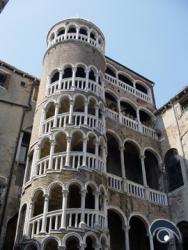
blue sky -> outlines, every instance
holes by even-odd
[[[29,73],[40,77],[42,69],[42,60],[46,47],[46,36],[48,31],[53,24],[63,19],[70,17],[79,17],[88,19],[96,24],[104,33],[106,40],[106,55],[141,74],[155,82],[154,88],[157,106],[159,107],[188,84],[188,0],[182,0],[96,0],[92,1],[86,0],[34,0],[30,1],[22,0],[10,0],[4,10],[0,15],[0,59],[5,61]]]

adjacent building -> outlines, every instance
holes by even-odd
[[[10,0],[0,0],[0,13],[1,13],[5,6],[8,2]]]

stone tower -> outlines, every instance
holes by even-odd
[[[140,249],[153,250],[154,246],[165,245],[167,250],[169,246],[174,247],[179,236],[169,219],[168,201],[165,191],[164,171],[161,157],[159,135],[156,130],[156,118],[154,114],[155,108],[153,93],[153,83],[146,78],[105,56],[105,39],[100,29],[90,22],[82,19],[68,19],[55,24],[48,33],[47,40],[48,47],[44,56],[43,69],[33,127],[22,194],[16,241],[17,245],[23,249],[35,249],[52,250],[59,249],[74,250],[79,249],[84,250],[126,250],[136,250]],[[166,230],[160,236],[161,228]]]

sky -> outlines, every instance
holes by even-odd
[[[188,83],[188,0],[182,0],[96,0],[92,1],[86,0],[34,0],[30,1],[22,0],[10,0],[0,15],[0,59],[20,69],[40,78],[42,70],[42,61],[44,53],[46,49],[46,35],[52,25],[61,20],[71,17],[79,17],[89,20],[97,25],[102,31],[106,40],[106,55],[151,80],[155,83],[154,90],[157,107],[161,106],[185,87]]]

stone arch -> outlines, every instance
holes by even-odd
[[[137,80],[136,82],[135,80],[135,85],[136,89],[144,93],[144,94],[148,94],[149,92],[149,88],[146,84],[139,80]]]
[[[137,120],[137,106],[132,102],[126,98],[121,98],[119,102],[120,104],[120,111],[121,113],[129,118],[134,119],[132,120]]]
[[[80,247],[83,241],[81,237],[78,233],[74,232],[70,232],[66,234],[63,238],[62,242],[62,246],[65,247],[67,247],[67,243],[66,245],[68,239],[74,238],[72,239],[76,238],[78,242],[78,245],[72,245],[76,248],[72,248],[75,250],[79,250],[79,245]],[[71,250],[70,248],[66,249],[68,248],[65,249],[67,250]]]
[[[91,29],[90,30],[89,35],[90,33],[90,39],[92,39],[96,41],[97,39],[98,34],[97,34],[95,30]]]
[[[96,107],[97,101],[95,97],[90,96],[88,99],[88,114],[93,115],[95,116],[96,112]]]
[[[25,203],[26,204],[22,204],[19,214],[19,221],[17,227],[17,241],[20,242],[21,242],[24,235],[25,220],[27,208],[27,204]]]
[[[69,184],[68,189],[69,193],[68,191],[67,207],[68,208],[81,208],[81,189],[82,191],[80,183],[76,182],[71,182],[73,183]]]
[[[150,111],[144,107],[140,107],[138,108],[139,112],[139,118],[141,123],[148,127],[154,127],[154,123],[156,119],[154,115],[153,115],[151,111]]]
[[[55,142],[56,142],[55,144],[54,153],[66,152],[67,144],[67,142],[66,137],[67,139],[67,134],[64,132],[57,132],[55,135]]]
[[[32,217],[34,217],[38,215],[43,213],[44,203],[44,192],[40,189],[37,190],[36,189],[32,199],[33,202],[33,206]]]
[[[49,213],[51,211],[55,211],[61,209],[62,209],[63,191],[62,184],[57,182],[54,182],[49,189],[49,194],[48,209]]]
[[[98,189],[96,183],[90,181],[85,184],[86,189],[85,187],[86,192],[85,201],[85,208],[88,209],[95,209],[95,193]]]
[[[119,112],[118,101],[118,97],[111,91],[107,89],[105,92],[106,107],[109,109],[113,110],[111,111]]]
[[[86,78],[86,72],[87,68],[86,64],[80,63],[78,63],[74,66],[76,66],[76,75],[74,76],[81,78]]]
[[[52,99],[50,102],[49,101],[45,107],[45,119],[49,119],[49,118],[54,116],[55,112],[55,103]]]
[[[50,152],[50,149],[51,145],[49,137],[45,137],[41,140],[40,144],[40,148],[39,159],[41,159],[47,156],[49,156]]]
[[[57,31],[57,37],[61,35],[64,35],[65,33],[65,28],[66,30],[65,26],[60,27]]]
[[[50,77],[50,84],[54,84],[52,83],[59,81],[60,74],[58,69],[55,69],[51,72]]]
[[[133,83],[134,79],[128,74],[124,72],[120,71],[118,71],[117,74],[118,80],[119,80],[127,84],[132,87],[133,87]]]
[[[83,35],[88,36],[88,27],[86,26],[80,26],[79,29],[79,34]]]
[[[85,136],[83,132],[80,130],[74,130],[73,132],[72,130],[71,137],[72,137],[71,140],[71,151],[79,151],[83,152],[83,144],[84,136]]]
[[[72,23],[70,23],[67,27],[67,33],[76,33],[77,29],[76,25]]]
[[[94,247],[99,246],[99,240],[97,236],[94,232],[88,232],[84,235],[83,239],[83,243],[86,245],[85,250],[93,250],[97,249]]]
[[[76,112],[84,112],[84,109],[86,97],[80,94],[78,94],[74,96],[74,102],[73,111]]]
[[[116,78],[117,72],[116,68],[109,64],[106,64],[106,68],[105,73],[115,78]]]
[[[58,112],[58,114],[64,113],[68,113],[70,108],[70,101],[71,99],[69,95],[64,95],[60,97],[58,101],[59,105]]]
[[[45,250],[53,250],[51,249],[56,250],[60,249],[57,247],[60,246],[60,239],[54,236],[50,236],[46,238],[45,238],[42,244],[42,249]]]
[[[95,152],[96,150],[95,145],[98,140],[98,139],[97,135],[93,132],[88,132],[87,135],[87,152],[90,153],[94,154],[97,152]]]

